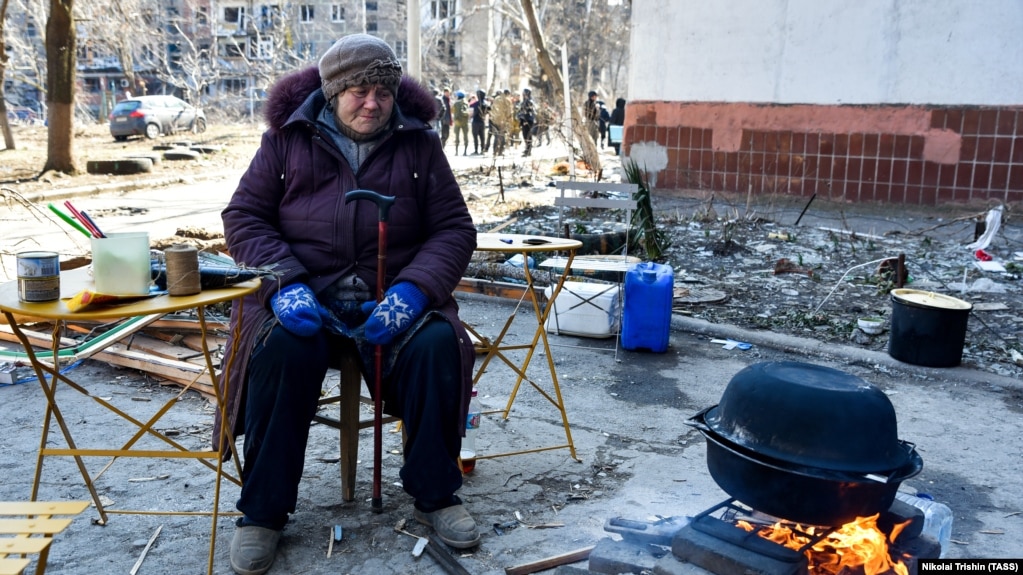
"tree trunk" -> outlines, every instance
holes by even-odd
[[[76,32],[73,19],[73,0],[50,0],[50,14],[47,21],[45,42],[47,61],[48,147],[46,164],[43,169],[44,173],[51,170],[69,174],[74,174],[79,172],[75,159],[73,145],[73,129],[76,61]]]
[[[542,31],[538,25],[532,0],[521,0],[522,7],[529,25],[532,42],[537,54],[538,61],[542,69],[549,79],[555,96],[559,101],[567,88],[560,72],[560,68],[555,65],[546,46]],[[589,135],[586,127],[586,123],[582,117],[577,106],[573,104],[571,108],[572,128],[575,138],[580,142],[583,154],[583,159],[591,168],[596,175],[601,173],[601,165],[596,144]]]
[[[5,28],[6,16],[8,5],[8,0],[0,0],[0,129],[2,129],[5,145],[4,149],[11,150],[16,149],[16,146],[8,118],[4,88],[6,68],[8,64],[8,59],[5,40]]]

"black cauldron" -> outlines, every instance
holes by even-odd
[[[913,444],[898,440],[894,408],[881,390],[850,374],[820,366],[795,362],[765,362],[747,367],[731,379],[718,405],[705,409],[686,422],[701,431],[707,439],[707,463],[713,479],[726,493],[762,512],[801,523],[835,526],[888,509],[901,482],[921,471],[922,461]]]

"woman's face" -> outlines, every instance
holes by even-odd
[[[335,105],[335,114],[338,120],[351,130],[364,135],[370,135],[379,131],[390,119],[394,104],[394,96],[391,90],[380,84],[350,87],[337,95]]]

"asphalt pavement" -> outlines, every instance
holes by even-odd
[[[565,448],[480,460],[460,492],[485,535],[479,549],[454,555],[471,574],[499,574],[509,567],[591,546],[609,535],[602,527],[613,516],[637,519],[695,514],[726,498],[707,472],[704,439],[683,421],[716,402],[733,374],[759,361],[792,360],[828,366],[852,373],[883,389],[897,411],[899,438],[915,443],[924,460],[924,470],[901,487],[926,492],[950,506],[955,515],[950,558],[1023,558],[1023,388],[1018,381],[966,368],[930,369],[898,362],[886,354],[674,316],[668,351],[660,354],[615,350],[613,340],[552,336],[552,354],[538,353],[528,373],[549,394],[548,358],[556,368],[577,459]],[[441,572],[430,556],[412,557],[413,539],[393,529],[401,519],[415,535],[429,534],[412,519],[412,503],[399,487],[400,433],[384,433],[384,513],[376,514],[369,509],[372,432],[362,431],[355,503],[341,502],[336,431],[314,425],[296,514],[287,528],[273,573],[427,574]],[[95,513],[87,509],[53,543],[47,573],[55,574],[130,572],[157,528],[162,528],[136,573],[205,573],[211,521],[205,516],[115,515],[106,527],[93,524]],[[100,493],[113,508],[209,510],[213,496],[214,474],[192,462],[172,461],[156,464],[121,458],[100,479]],[[5,422],[0,460],[4,475],[1,500],[25,500],[30,494],[45,403],[38,383],[0,387],[0,420]],[[482,454],[543,448],[568,441],[562,418],[543,394],[523,383],[507,420],[496,414],[485,415],[478,441]],[[96,397],[109,398],[139,417],[176,391],[135,372],[88,360],[69,373]],[[514,316],[509,341],[528,341],[536,326],[528,308],[506,299],[458,294],[465,321],[487,335],[499,333],[507,317]],[[131,434],[97,403],[62,388],[67,420],[81,446],[102,444]],[[176,404],[160,428],[176,430],[185,443],[199,447],[207,440],[212,416],[208,402],[191,392]],[[39,499],[85,499],[88,495],[71,460],[53,457],[43,467]],[[480,380],[480,396],[485,410],[503,409],[517,378],[506,366],[494,364]],[[233,520],[227,516],[218,521],[214,573],[230,573],[227,556]],[[224,483],[221,508],[230,512],[238,488]],[[727,349],[714,339],[734,339],[752,344],[751,349]],[[195,186],[232,187],[232,181],[211,180]],[[331,529],[342,526],[342,540],[330,545]],[[188,195],[168,197],[162,199],[187,205]],[[94,473],[106,462],[89,460]],[[50,444],[62,444],[51,434]]]

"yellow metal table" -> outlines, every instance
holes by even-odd
[[[69,297],[91,285],[91,279],[85,268],[61,273],[61,299],[44,303],[19,301],[16,281],[0,284],[0,309],[20,342],[44,392],[47,400],[31,496],[32,501],[37,499],[44,458],[50,456],[68,456],[73,457],[100,517],[97,523],[106,524],[108,513],[186,515],[212,515],[212,524],[208,568],[212,574],[220,500],[221,480],[224,476],[240,486],[240,472],[238,458],[234,457],[236,477],[226,473],[223,467],[225,449],[234,445],[228,426],[224,425],[216,450],[191,450],[155,428],[155,424],[174,406],[190,386],[186,386],[162,406],[146,421],[142,421],[103,398],[90,394],[87,388],[61,373],[61,363],[77,359],[61,353],[61,334],[66,321],[112,320],[146,318],[157,319],[165,314],[185,310],[196,310],[201,333],[206,374],[216,373],[207,342],[208,333],[204,308],[213,304],[235,300],[258,289],[259,281],[253,280],[230,287],[205,291],[189,296],[158,295],[126,303],[70,312],[66,302]],[[119,457],[194,459],[217,473],[212,511],[152,511],[105,509],[95,487],[95,480]],[[83,395],[92,399],[138,429],[131,438],[120,446],[99,448],[81,448],[76,442],[72,430],[65,421],[60,405]],[[36,351],[27,336],[18,325],[19,316],[54,320],[50,353]],[[108,457],[112,460],[96,475],[90,474],[83,457]],[[133,449],[136,443],[147,434],[168,445],[166,449]],[[48,447],[51,422],[55,422],[62,434],[66,447]],[[226,400],[217,385],[213,385],[216,407],[226,422]],[[58,382],[79,393],[57,398]],[[109,338],[99,346],[113,344],[119,339]],[[229,370],[231,365],[223,365],[223,370]]]
[[[492,341],[480,334],[470,326],[466,326],[481,342],[482,347],[486,354],[474,376],[473,385],[477,384],[494,358],[501,360],[518,375],[504,409],[492,413],[501,413],[504,420],[508,417],[523,381],[527,382],[560,412],[567,443],[539,448],[502,453],[477,455],[477,459],[484,459],[558,449],[568,448],[572,458],[578,460],[573,442],[567,413],[545,327],[546,320],[553,306],[542,306],[536,293],[533,272],[524,264],[525,286],[523,298],[528,298],[532,306],[536,325],[531,341],[523,344],[505,344],[504,340],[517,314],[517,307],[509,316],[496,338]],[[538,253],[563,252],[567,254],[567,265],[552,286],[549,302],[554,300],[560,292],[576,252],[582,245],[580,241],[564,238],[516,234],[482,233],[477,235],[477,251],[522,254],[524,262],[528,261],[529,254]],[[551,385],[550,391],[546,390],[528,374],[531,361],[541,341],[546,358]],[[525,357],[521,364],[516,363],[504,353],[513,350],[525,350]]]

